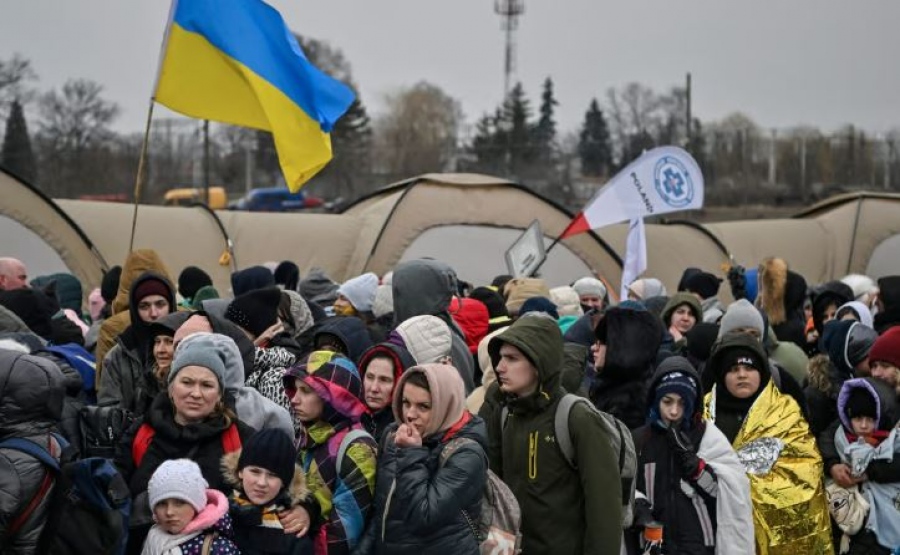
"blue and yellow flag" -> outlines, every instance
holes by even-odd
[[[355,98],[351,88],[325,74],[309,62],[279,13],[261,0],[173,0],[154,98],[158,102],[185,115],[268,131],[272,133],[286,184],[295,192],[331,160],[332,152],[329,134],[337,120],[347,111]]]

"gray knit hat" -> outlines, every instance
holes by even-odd
[[[762,316],[757,308],[746,299],[742,299],[730,304],[720,322],[720,326],[718,336],[720,338],[726,334],[738,329],[745,328],[752,328],[758,330],[762,338],[764,334],[764,322]]]
[[[603,298],[607,295],[607,290],[604,284],[600,280],[589,277],[585,277],[576,281],[572,284],[572,288],[577,292],[579,296],[590,295]]]
[[[233,342],[230,338],[218,334],[202,333],[196,333],[188,336],[179,343],[175,351],[171,368],[168,377],[168,383],[172,383],[175,377],[184,367],[194,365],[206,368],[213,372],[218,380],[220,389],[224,390],[226,381],[225,376],[226,372],[224,359],[227,354],[220,347],[220,342],[223,338]]]
[[[180,499],[190,504],[198,513],[204,509],[207,504],[207,496],[206,491],[209,486],[196,462],[188,459],[165,460],[155,471],[148,482],[148,497],[151,510],[160,502],[169,499]]]

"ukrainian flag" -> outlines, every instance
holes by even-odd
[[[295,192],[331,160],[332,152],[329,132],[355,99],[351,88],[325,74],[309,62],[279,13],[261,0],[173,0],[154,98],[158,102],[185,115],[268,131],[272,133],[286,183]]]

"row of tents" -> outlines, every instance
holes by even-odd
[[[139,206],[133,247],[156,249],[175,276],[186,265],[198,265],[209,273],[220,291],[229,291],[231,271],[271,261],[292,260],[301,267],[301,276],[317,265],[338,281],[369,271],[381,274],[407,258],[434,257],[453,265],[462,279],[479,285],[506,271],[505,252],[535,219],[539,220],[548,245],[564,230],[574,214],[514,182],[478,174],[427,174],[387,186],[355,202],[339,214],[281,214],[211,211],[202,206],[186,207]],[[900,194],[861,193],[830,198],[789,218],[701,224],[676,220],[647,224],[648,268],[646,274],[660,279],[672,289],[687,265],[719,273],[731,261],[750,268],[768,255],[783,257],[812,283],[835,279],[852,272],[877,277],[900,273]],[[99,284],[104,270],[123,261],[129,250],[134,209],[132,205],[47,198],[36,189],[0,169],[0,255],[23,259],[32,275],[68,270],[87,284]],[[615,225],[565,239],[553,249],[539,272],[550,284],[562,284],[592,273],[599,275],[618,290],[628,225]]]

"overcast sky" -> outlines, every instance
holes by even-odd
[[[636,0],[524,0],[527,7],[518,31],[518,77],[536,104],[543,79],[552,75],[557,89],[561,130],[576,130],[592,96],[603,98],[606,90],[635,80],[662,91],[682,83],[687,70],[693,73],[695,115],[709,122],[739,109],[767,128],[807,124],[830,130],[851,122],[873,133],[900,126],[900,74],[897,57],[900,52],[900,1],[805,0],[746,2],[715,0],[656,1]],[[470,123],[497,105],[502,97],[504,36],[490,0],[272,0],[292,29],[343,49],[370,112],[378,113],[384,92],[425,79],[459,99]],[[0,22],[0,59],[17,52],[31,60],[40,78],[38,88],[59,87],[67,78],[82,77],[98,81],[123,111],[115,127],[121,131],[141,131],[169,7],[167,0],[4,0]]]

